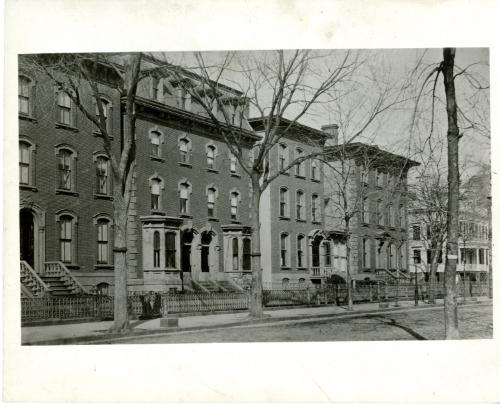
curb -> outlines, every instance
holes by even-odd
[[[258,320],[247,319],[247,320],[207,326],[198,326],[170,329],[157,329],[136,331],[132,330],[129,334],[112,333],[105,335],[95,335],[76,337],[52,339],[22,343],[23,346],[59,345],[92,343],[97,344],[108,344],[118,341],[125,341],[141,337],[158,336],[166,336],[174,334],[201,331],[207,331],[245,326],[272,324],[286,322],[303,321],[299,323],[315,322],[319,320],[336,319],[350,319],[357,318],[372,314],[380,314],[442,308],[445,304],[427,304],[423,303],[417,307],[398,307],[379,309],[375,309],[360,311],[348,311],[340,313],[311,315],[298,315],[279,318],[273,318],[269,316]],[[482,306],[492,301],[477,301],[475,302],[465,303],[465,306]],[[463,302],[458,305],[464,306]]]

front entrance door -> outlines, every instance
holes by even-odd
[[[182,233],[181,242],[181,268],[182,272],[191,272],[191,249],[193,238],[193,234],[192,230],[187,230]]]
[[[24,208],[20,210],[20,254],[21,260],[25,261],[33,268],[35,267],[34,258],[34,247],[35,243],[34,226],[34,218],[33,213],[29,208]]]
[[[212,241],[212,235],[208,232],[203,232],[201,236],[201,245],[202,243],[201,252],[201,271],[204,272],[209,272],[210,270],[210,245]]]

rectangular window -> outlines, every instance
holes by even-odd
[[[109,264],[109,244],[108,225],[108,221],[98,221],[98,235],[97,239],[98,249],[98,255],[97,264]]]
[[[231,219],[233,220],[237,220],[238,216],[238,194],[236,193],[232,193],[231,198]]]
[[[324,245],[324,263],[326,267],[330,267],[331,265],[331,247],[330,242],[324,242],[323,247]]]
[[[413,228],[413,240],[420,240],[421,236],[421,229],[419,225],[413,225],[412,230]]]
[[[318,197],[317,195],[313,195],[312,198],[311,210],[312,222],[319,222],[319,216]]]
[[[377,202],[377,217],[378,225],[384,225],[384,219],[382,202],[383,201],[379,200]]]
[[[304,266],[303,258],[304,250],[303,241],[304,243],[304,237],[301,235],[297,237],[297,267],[299,268],[303,268]]]
[[[230,171],[232,174],[236,174],[237,172],[237,158],[232,153],[230,156]]]
[[[414,249],[413,252],[413,260],[414,264],[421,264],[421,251],[417,249]]]
[[[19,111],[22,114],[29,115],[29,102],[30,82],[28,79],[23,77],[19,77],[18,88]]]
[[[72,220],[69,218],[61,218],[60,227],[60,258],[62,262],[68,263],[72,263]]]
[[[175,233],[169,232],[168,231],[165,235],[165,266],[168,268],[176,268],[176,237]]]
[[[237,238],[233,238],[232,241],[232,250],[233,266],[233,270],[238,270],[239,268],[239,247],[238,240]]]
[[[288,236],[284,234],[280,236],[280,263],[281,267],[287,267],[288,263],[287,256],[287,252]]]
[[[109,192],[108,187],[108,162],[106,158],[99,157],[96,162],[96,166],[97,188],[97,193],[101,194],[108,195]]]
[[[160,267],[160,233],[157,231],[155,231],[153,237],[153,266],[156,268]]]
[[[30,184],[30,160],[31,150],[30,145],[24,142],[20,142],[19,147],[19,180],[20,184],[26,185]]]

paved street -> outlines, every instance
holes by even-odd
[[[242,326],[213,330],[187,332],[181,332],[165,336],[143,337],[124,341],[119,343],[201,343],[224,342],[272,342],[305,341],[353,341],[388,340],[431,340],[442,339],[444,335],[443,314],[443,307],[439,308],[426,308],[421,310],[396,313],[378,314],[372,314],[357,318],[328,320],[321,320],[310,322],[279,322],[257,326]],[[466,339],[472,339],[491,338],[493,333],[492,310],[491,305],[478,305],[459,309],[461,338]]]

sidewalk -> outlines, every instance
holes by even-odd
[[[389,303],[389,307],[384,309],[380,308],[378,303],[372,303],[356,304],[351,312],[345,306],[304,307],[298,308],[276,309],[265,309],[266,318],[259,320],[249,320],[247,311],[234,313],[180,316],[178,328],[160,328],[160,319],[155,319],[143,321],[137,320],[131,321],[132,331],[130,335],[134,337],[153,334],[172,333],[209,329],[261,324],[267,325],[279,322],[307,322],[313,320],[333,318],[357,317],[374,312],[386,312],[416,310],[421,310],[443,305],[442,298],[433,305],[420,302],[416,308],[413,301],[401,301],[396,308],[393,301]],[[27,345],[95,343],[106,343],[106,340],[121,339],[126,339],[128,335],[112,334],[108,332],[113,323],[112,321],[39,326],[27,326],[21,328],[22,344]],[[476,301],[468,301],[467,305],[491,302],[487,297],[478,297]]]

